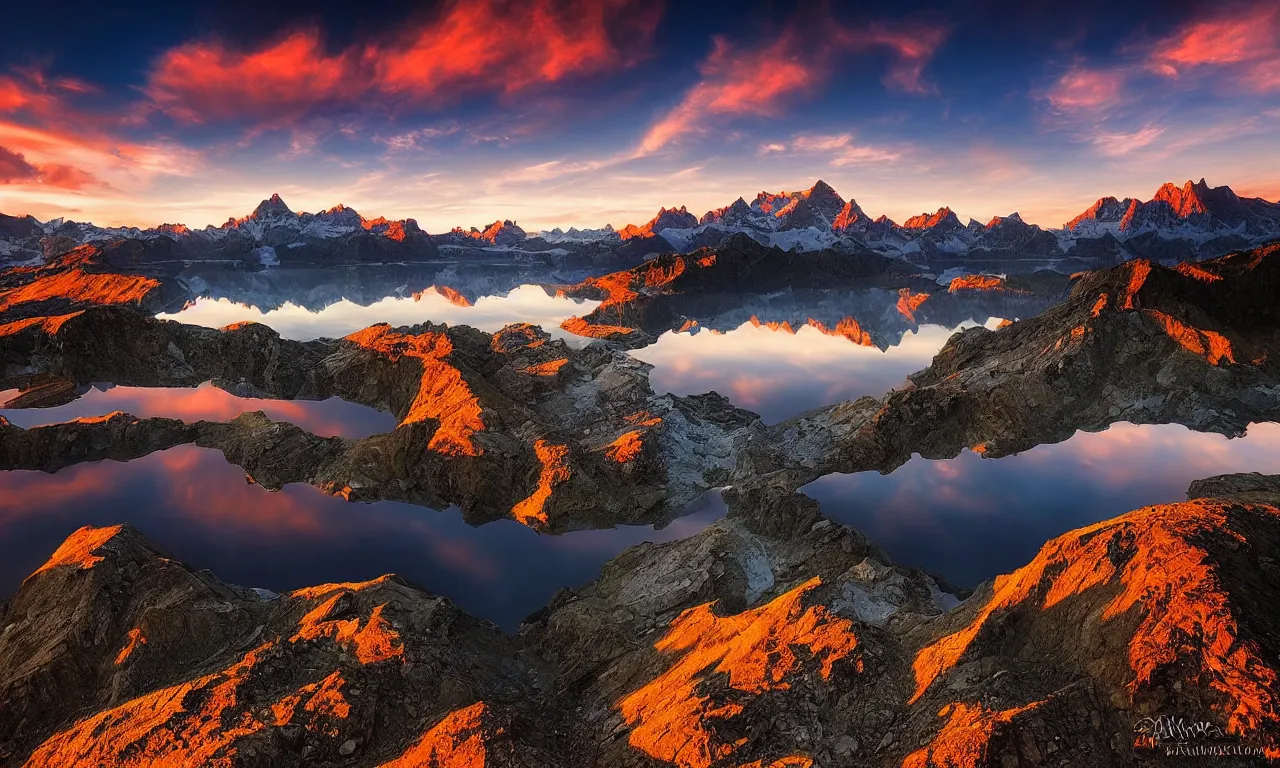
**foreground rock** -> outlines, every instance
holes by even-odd
[[[682,542],[635,547],[608,564],[598,581],[561,594],[513,638],[467,617],[443,599],[389,576],[361,584],[327,585],[280,596],[228,586],[175,562],[128,526],[77,531],[22,587],[0,616],[0,753],[14,765],[150,764],[406,766],[873,766],[1136,765],[1171,748],[1214,748],[1227,756],[1179,761],[1189,765],[1246,765],[1261,755],[1280,756],[1276,691],[1280,636],[1273,605],[1280,583],[1272,554],[1280,541],[1280,478],[1213,478],[1214,489],[1248,485],[1252,499],[1212,496],[1140,510],[1051,540],[1030,564],[983,587],[958,607],[927,575],[892,566],[858,533],[821,518],[812,500],[779,492],[735,495],[729,518]],[[1161,725],[1174,719],[1190,728],[1175,735]]]

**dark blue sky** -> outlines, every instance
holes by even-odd
[[[619,0],[542,0],[520,3],[468,0],[438,4],[229,2],[212,5],[68,3],[51,20],[48,6],[30,3],[6,11],[7,46],[0,54],[0,210],[114,223],[218,223],[278,190],[293,207],[312,210],[343,202],[369,215],[413,216],[432,230],[514,217],[528,228],[644,221],[660,205],[687,204],[698,213],[759,191],[805,187],[822,177],[871,213],[901,218],[945,205],[979,219],[1018,210],[1031,221],[1056,227],[1103,194],[1149,197],[1160,182],[1201,178],[1272,199],[1280,196],[1280,3],[742,3],[658,4]]]

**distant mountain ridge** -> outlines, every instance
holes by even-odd
[[[354,249],[368,258],[435,259],[441,247],[547,253],[559,247],[611,252],[620,258],[636,258],[663,251],[687,252],[705,246],[716,247],[733,234],[743,233],[763,244],[789,250],[868,250],[934,266],[958,258],[982,262],[1040,262],[1057,269],[1094,268],[1140,256],[1168,262],[1210,257],[1280,237],[1280,203],[1238,196],[1229,186],[1211,187],[1204,179],[1179,186],[1166,182],[1149,200],[1103,197],[1057,230],[1026,223],[1016,212],[981,223],[972,219],[965,225],[949,206],[911,216],[900,224],[885,216],[872,217],[852,198],[847,200],[822,179],[806,190],[758,193],[750,203],[742,197],[698,217],[683,207],[661,208],[649,222],[615,228],[554,230],[530,234],[512,220],[499,220],[483,228],[458,229],[430,236],[413,220],[368,219],[343,204],[318,213],[293,212],[277,193],[264,200],[249,215],[199,230],[168,223],[152,228],[108,228],[58,219],[47,222],[0,214],[0,257],[13,262],[45,256],[87,243],[170,240],[173,259],[194,258],[206,251],[258,252],[263,265],[277,264],[282,249],[308,248],[325,257]]]

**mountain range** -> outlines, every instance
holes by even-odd
[[[809,189],[791,192],[760,192],[749,202],[742,198],[697,217],[685,207],[663,208],[647,223],[621,228],[553,230],[530,234],[511,220],[434,235],[426,234],[414,220],[368,219],[342,204],[318,213],[293,212],[277,194],[265,200],[249,215],[199,230],[172,223],[146,229],[131,227],[109,228],[59,219],[46,222],[0,214],[0,261],[37,263],[89,242],[104,247],[115,262],[142,263],[204,259],[239,260],[266,266],[288,263],[337,263],[418,261],[467,255],[468,250],[556,259],[570,254],[631,260],[666,251],[688,252],[704,246],[717,246],[741,232],[762,244],[788,250],[871,251],[942,269],[959,261],[1016,271],[1050,268],[1066,271],[1094,268],[1138,257],[1169,263],[1210,257],[1280,237],[1280,203],[1238,196],[1229,186],[1211,187],[1202,179],[1179,186],[1166,182],[1149,200],[1103,197],[1058,230],[1027,223],[1016,212],[981,223],[971,219],[965,224],[948,206],[897,222],[883,215],[874,217],[820,179]]]

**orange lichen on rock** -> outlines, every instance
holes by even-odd
[[[841,336],[856,344],[869,347],[874,346],[874,342],[869,332],[865,331],[854,317],[847,317],[837,322],[833,328],[828,327],[822,322],[812,318],[808,319],[807,324],[825,335],[832,336]]]
[[[490,348],[495,352],[501,354],[509,354],[524,349],[535,349],[545,345],[545,340],[541,335],[541,329],[537,326],[527,323],[514,323],[503,327],[493,334],[490,341]]]
[[[910,754],[903,762],[903,768],[958,768],[986,764],[989,743],[997,727],[1009,723],[1016,715],[1039,706],[1042,702],[1002,711],[991,711],[980,703],[972,704],[959,702],[945,705],[938,714],[949,719],[928,745]]]
[[[389,575],[384,575],[373,579],[362,582],[331,583],[301,588],[288,593],[292,597],[304,599],[316,599],[341,591],[347,591],[354,592],[369,589],[389,582],[393,578]]]
[[[555,376],[569,360],[562,358],[529,365],[521,369],[520,372],[529,375],[544,377]]]
[[[67,322],[83,313],[81,311],[67,314],[43,317],[38,317],[15,321],[0,325],[0,337],[4,337],[14,335],[26,329],[38,326],[43,332],[49,335],[55,335]]]
[[[990,275],[965,275],[951,279],[947,292],[954,293],[960,290],[1003,290],[1005,282],[1004,278]]]
[[[1151,263],[1145,260],[1130,261],[1130,277],[1126,286],[1121,308],[1126,310],[1134,308],[1134,300],[1137,293],[1143,286],[1151,270]]]
[[[1211,283],[1222,280],[1222,276],[1209,271],[1200,266],[1187,262],[1179,264],[1176,269],[1179,273],[1205,283]]]
[[[25,764],[29,768],[52,766],[112,766],[116,768],[153,768],[157,766],[204,766],[210,768],[230,768],[237,764],[235,741],[263,730],[266,726],[250,710],[249,702],[240,700],[239,691],[263,653],[273,645],[268,643],[249,652],[242,660],[226,670],[152,692],[84,719],[50,738],[37,748]]]
[[[363,228],[376,234],[382,235],[396,241],[403,241],[406,237],[403,222],[399,221],[388,220],[384,217],[379,217],[375,219],[362,219],[361,223]]]
[[[39,278],[21,287],[0,291],[0,312],[5,312],[16,306],[27,303],[59,299],[98,305],[116,305],[142,302],[152,291],[160,287],[160,282],[153,278],[109,273],[91,273],[78,269],[70,269],[65,271]]]
[[[351,708],[341,689],[346,683],[340,671],[335,671],[321,681],[303,686],[295,693],[285,697],[271,707],[275,726],[287,725],[302,717],[306,720],[306,730],[333,737],[338,736],[339,730],[333,721],[348,719]]]
[[[915,312],[929,297],[929,293],[914,293],[908,288],[901,288],[899,291],[899,298],[896,305],[898,312],[910,322],[916,323]]]
[[[612,460],[623,465],[638,457],[643,450],[644,444],[642,438],[644,433],[639,430],[632,430],[622,434],[606,447],[606,455]]]
[[[403,644],[399,635],[382,614],[385,605],[379,605],[372,612],[362,628],[358,617],[332,620],[327,617],[335,610],[345,593],[339,592],[310,611],[300,620],[297,632],[290,638],[290,642],[309,641],[326,638],[354,652],[357,659],[364,665],[403,657]]]
[[[632,287],[634,277],[631,271],[622,271],[594,278],[589,278],[583,283],[603,291],[606,295],[601,304],[602,308],[628,302],[639,295]]]
[[[672,282],[686,271],[687,266],[685,257],[677,257],[668,264],[664,264],[656,261],[651,263],[641,274],[645,286],[651,288],[664,286]]]
[[[573,317],[561,322],[561,328],[576,335],[597,338],[606,338],[616,335],[625,335],[633,333],[634,329],[625,326],[594,324],[580,317]]]
[[[117,667],[123,664],[134,652],[138,647],[147,643],[147,639],[140,628],[135,627],[127,633],[128,640],[117,655],[114,662]]]
[[[917,685],[913,703],[938,677],[955,666],[989,620],[998,613],[1022,608],[1044,610],[1094,589],[1109,588],[1109,598],[1097,620],[1105,623],[1126,615],[1138,621],[1127,642],[1133,689],[1151,681],[1158,670],[1175,664],[1199,669],[1188,682],[1213,690],[1222,700],[1229,733],[1242,734],[1280,733],[1280,676],[1253,641],[1240,637],[1233,610],[1210,553],[1202,547],[1206,536],[1228,538],[1220,547],[1243,546],[1247,539],[1232,528],[1227,503],[1206,499],[1150,507],[1065,534],[1045,545],[1029,565],[995,580],[991,597],[969,625],[921,650],[913,664]],[[1280,516],[1280,508],[1254,504],[1252,512]]]
[[[624,419],[627,423],[635,426],[648,427],[656,426],[662,422],[662,418],[654,415],[647,411],[639,411],[639,412],[625,416]]]
[[[104,559],[94,553],[122,531],[122,525],[97,528],[89,526],[81,527],[63,542],[48,560],[31,575],[34,576],[61,566],[73,566],[79,569],[89,569]]]
[[[524,525],[535,528],[543,527],[549,522],[545,510],[545,504],[550,498],[554,487],[568,480],[572,474],[566,460],[568,453],[568,446],[554,444],[539,438],[535,443],[535,453],[541,464],[541,469],[537,487],[531,495],[514,506],[511,511],[513,518]]]
[[[857,645],[850,621],[833,616],[822,605],[805,606],[805,596],[821,584],[816,577],[761,606],[732,616],[716,616],[711,602],[684,611],[673,621],[655,649],[678,657],[667,670],[620,701],[617,706],[631,728],[629,744],[651,756],[687,768],[705,768],[730,756],[740,743],[718,743],[712,720],[733,718],[744,710],[740,703],[715,703],[706,689],[707,679],[723,674],[730,689],[743,693],[758,695],[791,687],[788,679],[808,663],[816,664],[821,679],[829,680],[835,663],[852,655]]]
[[[419,768],[423,766],[434,768],[483,768],[489,763],[486,742],[503,734],[504,728],[488,722],[490,713],[483,701],[468,707],[451,712],[429,730],[401,756],[380,765],[379,768]]]
[[[446,333],[426,332],[414,335],[395,332],[387,324],[378,324],[345,337],[347,341],[384,354],[394,363],[405,357],[417,359],[422,365],[421,381],[418,393],[400,425],[436,420],[438,427],[428,443],[429,449],[445,455],[479,456],[483,451],[472,441],[473,436],[484,429],[480,403],[458,369],[447,361],[454,348]]]
[[[1235,360],[1231,342],[1220,333],[1192,327],[1165,313],[1153,310],[1147,310],[1143,313],[1156,321],[1167,336],[1189,351],[1204,358],[1212,365],[1220,365],[1223,361],[1234,364]]]
[[[753,327],[759,328],[763,327],[775,331],[780,331],[794,336],[796,332],[789,321],[763,321],[757,316],[753,314],[748,321]]]

